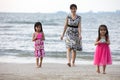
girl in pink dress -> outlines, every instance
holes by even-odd
[[[44,39],[45,41],[44,33],[42,28],[42,24],[40,22],[36,22],[34,26],[35,33],[34,31],[32,41],[36,42],[35,43],[34,47],[35,45],[35,51],[34,52],[36,59],[36,64],[38,68],[42,66],[42,62],[44,55],[45,57],[44,44]],[[39,62],[39,60],[40,60],[40,61]]]
[[[98,32],[98,37],[95,43],[96,46],[97,44],[96,49],[94,56],[94,65],[97,65],[97,72],[100,73],[100,66],[103,66],[103,74],[105,74],[106,65],[108,65],[112,64],[112,60],[109,46],[110,42],[109,37],[109,33],[106,25],[100,25]]]

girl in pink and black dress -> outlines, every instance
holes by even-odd
[[[35,45],[35,51],[34,52],[36,59],[36,64],[38,68],[42,66],[42,62],[44,55],[45,57],[44,44],[44,39],[45,41],[44,33],[42,28],[42,24],[40,22],[36,22],[34,26],[35,33],[34,31],[32,41],[36,42],[35,43],[34,47]],[[39,60],[40,60],[40,61],[39,62]]]
[[[94,56],[94,65],[98,66],[97,67],[97,72],[100,73],[100,66],[103,66],[103,74],[107,73],[105,72],[106,66],[107,65],[108,65],[112,64],[112,60],[109,46],[110,42],[109,37],[109,33],[106,25],[100,25],[98,32],[98,37],[95,43],[96,46],[97,44],[96,49]]]

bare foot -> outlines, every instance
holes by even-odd
[[[72,67],[75,67],[75,64],[72,64]]]
[[[66,64],[70,67],[71,67],[71,64],[69,63]]]
[[[42,63],[41,61],[39,67],[42,67]]]
[[[42,67],[41,63],[39,66],[40,67]]]
[[[103,72],[103,74],[106,74],[106,72]]]
[[[37,65],[36,68],[40,68],[41,67]]]
[[[100,73],[100,70],[95,71],[98,73]]]

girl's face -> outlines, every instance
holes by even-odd
[[[73,7],[69,10],[71,10],[71,13],[76,13],[77,10],[76,7]]]
[[[101,27],[100,30],[100,35],[105,36],[106,32],[106,28],[105,27]]]
[[[36,31],[39,32],[41,31],[41,27],[40,26],[36,26]]]

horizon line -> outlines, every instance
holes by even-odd
[[[10,12],[4,11],[0,11],[0,13],[44,13],[42,14],[47,13],[51,13],[49,14],[56,13],[69,13],[71,12],[62,11],[50,12]],[[92,11],[80,12],[76,12],[79,13],[101,13],[114,12],[120,12],[120,10],[110,11],[97,11],[97,12],[90,10]]]

